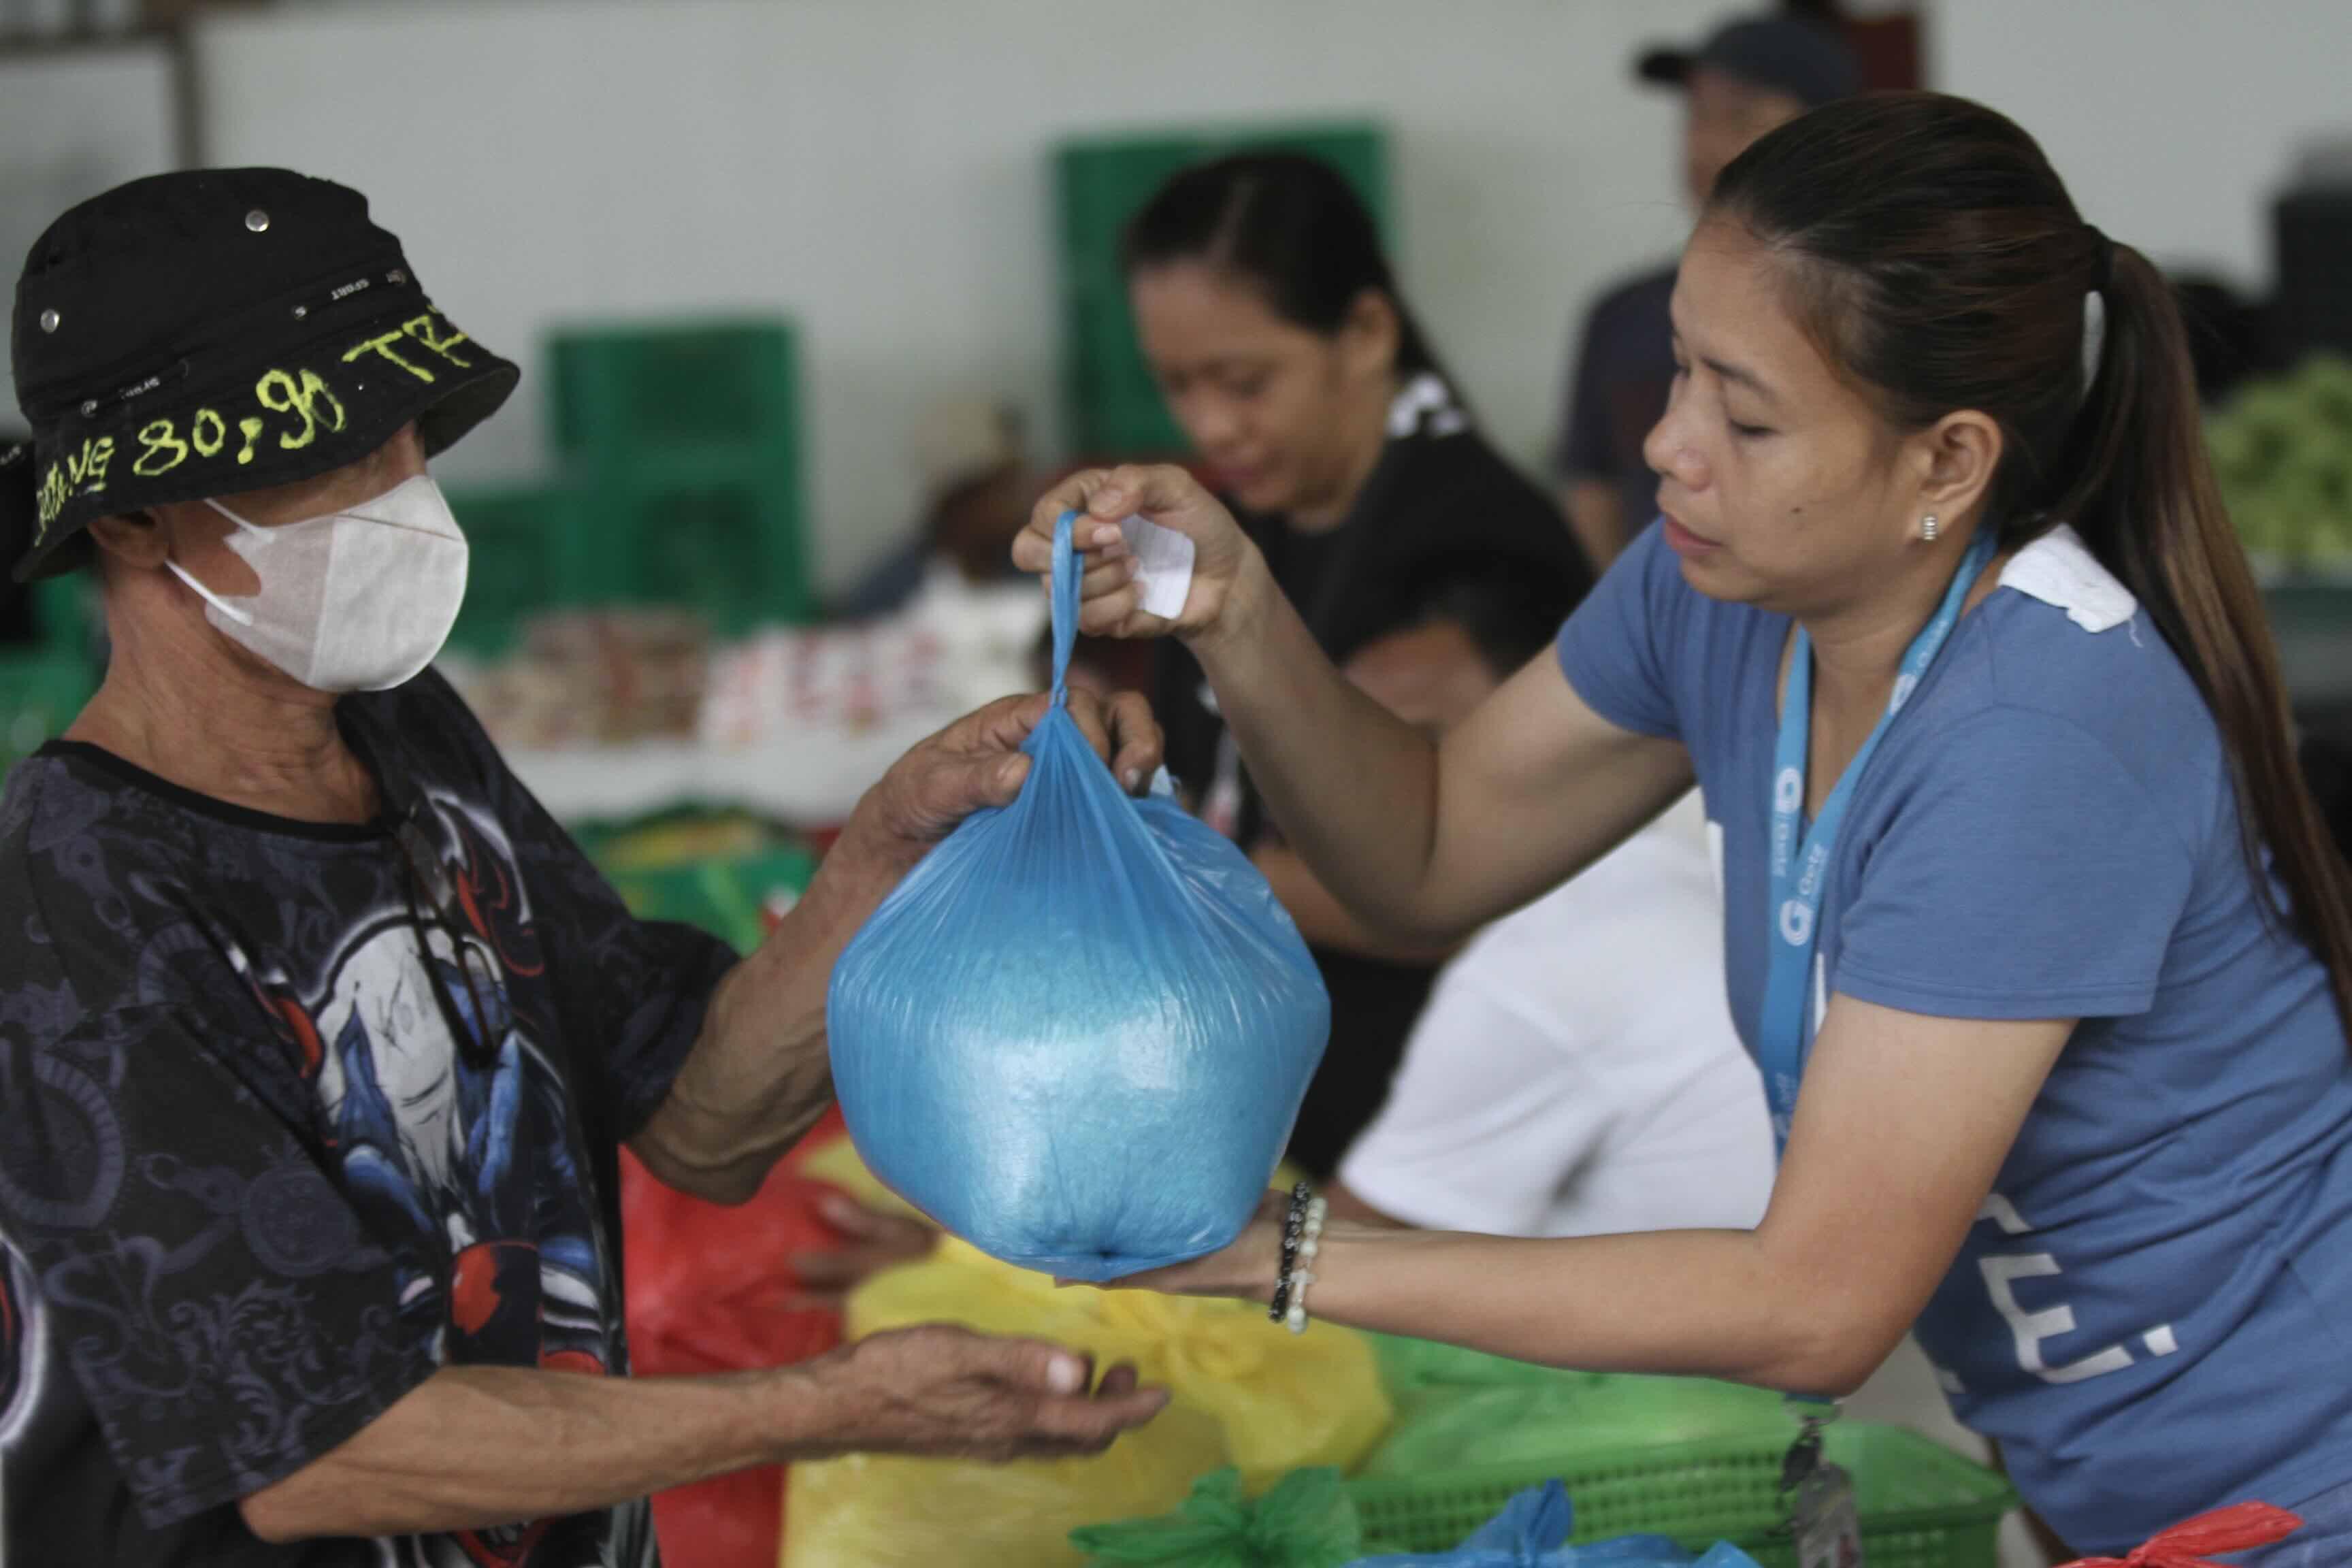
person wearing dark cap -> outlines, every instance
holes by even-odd
[[[430,662],[458,610],[468,556],[426,462],[499,407],[520,374],[444,316],[357,192],[279,170],[165,174],[116,189],[65,214],[35,245],[17,291],[11,346],[32,440],[0,454],[0,528],[19,579],[82,569],[99,579],[112,657],[102,688],[67,734],[10,773],[0,812],[0,1558],[28,1563],[581,1565],[654,1562],[645,1495],[734,1468],[859,1448],[1003,1456],[1093,1451],[1158,1408],[1161,1395],[1060,1348],[935,1328],[877,1338],[807,1366],[709,1379],[629,1379],[618,1291],[615,1151],[625,1142],[662,1181],[710,1199],[741,1202],[828,1098],[824,1004],[830,963],[866,914],[957,818],[1015,794],[1042,698],[993,704],[915,749],[873,790],[785,926],[748,960],[686,928],[637,922],[513,776]],[[1158,732],[1136,702],[1076,710],[1125,777],[1157,765]]]
[[[1654,515],[1657,478],[1642,458],[1643,440],[1664,414],[1675,372],[1668,310],[1675,268],[1668,260],[1606,292],[1588,311],[1570,365],[1553,464],[1562,500],[1579,540],[1597,565],[1606,565]],[[1859,68],[1842,37],[1822,24],[1793,16],[1769,15],[1731,20],[1698,46],[1653,47],[1636,62],[1641,81],[1681,89],[1685,100],[1683,160],[1685,197],[1693,212],[1702,209],[1720,171],[1759,137],[1811,109],[1860,90]]]

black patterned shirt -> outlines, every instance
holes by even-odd
[[[0,820],[0,1559],[11,1563],[397,1564],[487,1568],[638,1567],[655,1558],[645,1505],[512,1528],[393,1541],[262,1545],[246,1531],[234,1503],[339,1446],[445,1363],[514,1365],[625,1375],[612,1160],[667,1092],[732,952],[690,929],[635,921],[567,836],[517,783],[448,686],[431,672],[392,692],[343,699],[338,721],[383,788],[383,816],[366,827],[289,822],[189,793],[86,744],[55,743],[9,774]]]

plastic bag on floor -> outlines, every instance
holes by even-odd
[[[1071,1530],[1088,1523],[1160,1510],[1182,1495],[1194,1475],[1219,1463],[1223,1447],[1217,1424],[1199,1412],[1170,1410],[1096,1458],[991,1465],[970,1461],[856,1455],[790,1468],[782,1568],[1070,1568],[1081,1562],[1067,1541]]]
[[[1431,1342],[1376,1336],[1384,1383],[1397,1408],[1391,1434],[1363,1467],[1366,1475],[1407,1476],[1465,1467],[1509,1467],[1538,1474],[1582,1457],[1664,1444],[1759,1433],[1779,1438],[1789,1427],[1784,1400],[1769,1391],[1706,1379],[1591,1373],[1538,1366]]]
[[[1239,1472],[1227,1468],[1202,1478],[1173,1514],[1089,1527],[1072,1532],[1072,1545],[1087,1554],[1091,1568],[1149,1563],[1163,1568],[1341,1568],[1355,1556],[1361,1543],[1360,1523],[1337,1469],[1324,1468],[1294,1472],[1254,1501],[1244,1494]]]
[[[1194,1479],[1226,1466],[1237,1466],[1245,1487],[1266,1488],[1298,1468],[1354,1466],[1384,1433],[1389,1409],[1364,1336],[1325,1323],[1293,1337],[1249,1304],[1055,1287],[1045,1277],[999,1262],[950,1239],[931,1258],[876,1275],[850,1297],[846,1327],[851,1339],[921,1322],[950,1321],[984,1332],[1039,1336],[1092,1353],[1100,1365],[1132,1361],[1144,1380],[1171,1389],[1171,1408],[1097,1458],[1001,1467],[952,1459],[840,1459],[793,1467],[786,1513],[785,1568],[1047,1568],[1081,1563],[1067,1533],[1079,1526],[1165,1513],[1182,1503]],[[845,1147],[812,1161],[809,1173],[871,1203],[882,1194]]]
[[[849,1339],[926,1322],[952,1322],[986,1333],[1043,1337],[1095,1353],[1100,1363],[1133,1362],[1143,1381],[1170,1388],[1175,1408],[1199,1410],[1219,1423],[1224,1450],[1216,1462],[1239,1468],[1245,1488],[1261,1490],[1297,1468],[1331,1465],[1351,1472],[1389,1430],[1391,1412],[1370,1336],[1328,1322],[1298,1336],[1268,1321],[1264,1307],[1237,1301],[1056,1286],[1043,1276],[990,1258],[967,1244],[950,1238],[930,1258],[874,1276],[850,1297],[845,1329]],[[894,1202],[845,1141],[813,1155],[803,1173],[868,1203],[888,1207]],[[1165,1423],[1166,1416],[1121,1441],[1135,1442]],[[1217,1466],[1202,1465],[1187,1474],[1187,1481]]]
[[[859,1150],[882,1180],[953,1233],[1010,1263],[1073,1279],[1105,1279],[1212,1253],[1234,1238],[1254,1213],[1284,1147],[1328,1033],[1328,1001],[1307,950],[1265,880],[1231,843],[1181,811],[1163,773],[1145,800],[1127,797],[1062,706],[1077,611],[1078,573],[1066,516],[1054,546],[1055,704],[1024,746],[1034,767],[1012,805],[973,815],[924,859],[871,917],[835,967],[827,1013],[836,1092]]]
[[[644,1374],[698,1374],[795,1363],[833,1350],[842,1336],[839,1312],[793,1305],[799,1286],[787,1262],[792,1254],[836,1247],[841,1239],[816,1210],[827,1187],[803,1175],[803,1163],[827,1142],[845,1143],[837,1122],[827,1121],[774,1169],[751,1202],[732,1207],[709,1203],[666,1187],[625,1152],[622,1157],[622,1203],[626,1266],[626,1310],[634,1370]],[[674,1568],[771,1568],[776,1560],[785,1478],[780,1467],[762,1467],[657,1493],[652,1503],[664,1560]]]
[[[1349,1568],[1759,1568],[1752,1558],[1736,1546],[1721,1542],[1696,1559],[1668,1537],[1651,1534],[1628,1535],[1577,1546],[1566,1545],[1572,1528],[1573,1511],[1563,1484],[1556,1479],[1516,1495],[1500,1513],[1451,1552],[1389,1555],[1360,1559]]]
[[[2294,1512],[2260,1501],[2247,1501],[2200,1515],[2161,1531],[2124,1558],[2100,1557],[2080,1559],[2064,1568],[2214,1568],[2208,1562],[2210,1554],[2236,1552],[2281,1542],[2302,1528],[2304,1520]]]

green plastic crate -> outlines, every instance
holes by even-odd
[[[1375,123],[1234,125],[1095,138],[1066,143],[1055,151],[1053,173],[1065,287],[1064,397],[1073,442],[1088,458],[1181,452],[1185,445],[1165,409],[1135,338],[1119,268],[1120,238],[1129,221],[1167,178],[1191,164],[1241,151],[1288,151],[1317,156],[1335,166],[1364,200],[1388,243],[1393,238],[1389,215],[1387,133]]]
[[[1794,1568],[1794,1552],[1780,1533],[1783,1517],[1777,1489],[1787,1442],[1783,1436],[1717,1439],[1570,1459],[1553,1469],[1465,1470],[1350,1482],[1369,1549],[1384,1552],[1439,1552],[1452,1549],[1495,1515],[1514,1494],[1556,1476],[1564,1481],[1572,1502],[1579,1542],[1637,1532],[1665,1533],[1696,1552],[1719,1540],[1732,1541],[1769,1568]],[[1853,1475],[1869,1568],[1995,1568],[1999,1523],[2017,1500],[2002,1478],[1913,1432],[1890,1426],[1843,1422],[1827,1431],[1828,1456]]]
[[[94,574],[78,571],[38,581],[29,586],[36,630],[44,652],[86,659],[89,655],[92,632],[100,616]]]
[[[782,449],[789,461],[799,423],[796,340],[790,323],[769,319],[559,329],[549,341],[547,358],[554,448],[569,465],[593,472],[627,466],[640,451],[761,447]]]
[[[648,455],[628,468],[592,479],[583,503],[592,551],[580,563],[584,577],[582,596],[587,603],[683,606],[695,609],[723,634],[767,624],[806,621],[814,608],[791,472],[754,452]]]
[[[97,688],[97,672],[86,658],[71,652],[0,656],[0,775],[69,725]]]
[[[563,601],[589,605],[677,605],[698,611],[722,632],[808,618],[814,609],[804,539],[805,491],[799,431],[796,339],[789,323],[764,320],[564,330],[547,346],[554,440],[583,521]]]
[[[448,497],[451,510],[467,536],[470,558],[466,599],[449,641],[455,648],[482,656],[499,654],[514,642],[522,623],[531,615],[583,602],[589,580],[586,562],[593,548],[578,493],[566,486],[456,491]]]
[[[0,647],[0,774],[70,725],[96,689],[101,674],[90,637],[96,620],[93,589],[86,574],[75,573],[42,581],[30,586],[34,642]]]

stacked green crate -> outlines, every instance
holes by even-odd
[[[701,611],[721,631],[808,618],[813,604],[803,539],[803,494],[794,332],[782,321],[754,321],[662,327],[584,329],[558,332],[549,347],[553,443],[580,511],[582,546],[571,562],[579,600],[593,604],[684,605]]]
[[[37,641],[0,648],[0,774],[67,728],[94,692],[101,674],[92,645],[92,616],[89,586],[84,574],[77,573],[38,583],[31,589]]]
[[[1391,247],[1387,132],[1374,122],[1353,122],[1203,128],[1087,139],[1064,144],[1054,153],[1054,176],[1063,264],[1065,334],[1064,389],[1066,414],[1073,449],[1088,458],[1171,454],[1183,447],[1137,344],[1118,264],[1119,241],[1129,221],[1165,179],[1191,164],[1241,151],[1286,151],[1318,156],[1339,170],[1367,204]]]
[[[452,491],[448,502],[469,543],[468,591],[449,640],[452,648],[479,657],[492,657],[509,649],[529,616],[585,602],[591,595],[583,563],[594,545],[583,531],[577,491],[562,483],[547,486]]]

